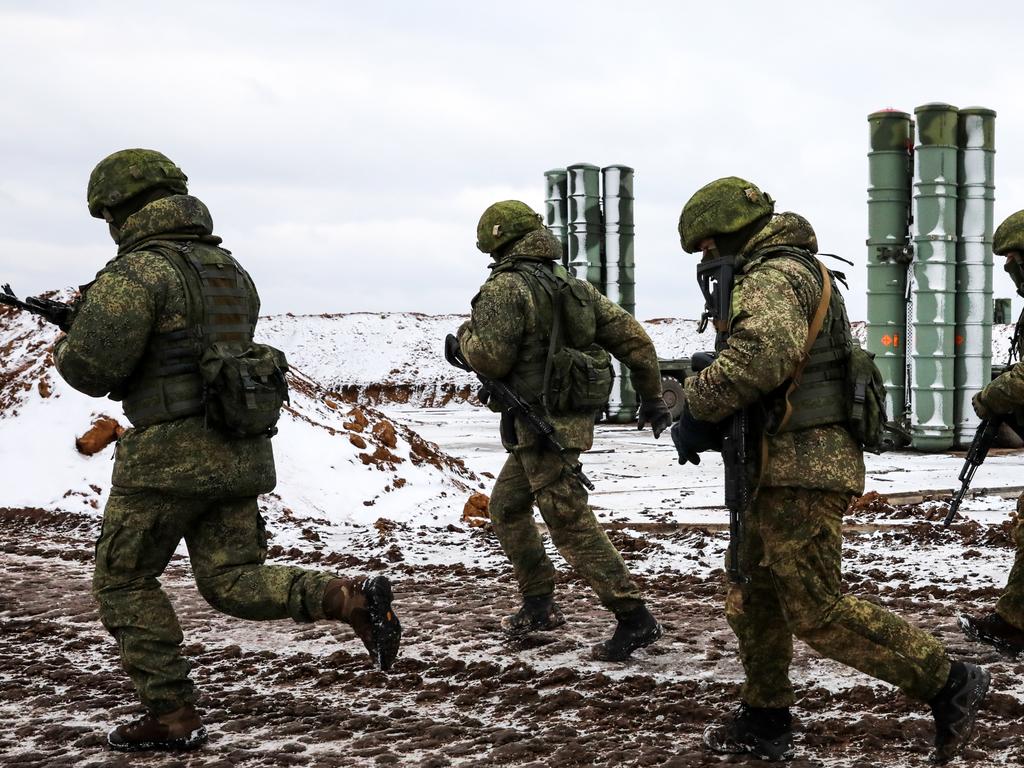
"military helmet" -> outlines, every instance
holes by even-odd
[[[736,232],[774,211],[774,200],[755,185],[738,177],[726,177],[710,182],[694,193],[684,206],[680,215],[678,226],[681,245],[686,252],[693,253],[699,250],[699,244],[705,239]]]
[[[1012,251],[1024,253],[1024,209],[1011,215],[1000,224],[995,231],[993,238],[993,252],[998,255],[1005,255]]]
[[[145,149],[126,149],[111,154],[99,162],[90,175],[87,191],[87,203],[92,217],[103,218],[103,209],[111,209],[138,195],[153,189],[164,188],[175,194],[187,194],[187,176],[169,158],[157,151]]]
[[[484,253],[492,253],[504,245],[514,241],[531,232],[543,227],[541,216],[524,203],[514,200],[506,200],[494,204],[487,208],[481,216],[477,228],[477,248]]]

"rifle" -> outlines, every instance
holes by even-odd
[[[581,464],[569,461],[564,454],[565,450],[554,435],[555,430],[553,426],[535,412],[531,406],[506,384],[477,372],[469,365],[460,349],[457,338],[452,334],[448,334],[445,340],[445,358],[449,364],[476,375],[483,387],[482,391],[486,396],[495,398],[503,411],[511,413],[520,418],[532,432],[536,434],[545,447],[557,453],[565,466],[569,468],[576,480],[588,490],[593,491],[594,485],[583,472]]]
[[[743,537],[743,515],[751,503],[752,493],[750,479],[751,461],[754,453],[751,449],[749,409],[742,409],[722,422],[722,455],[724,468],[725,504],[729,512],[729,525],[730,539],[725,570],[731,582],[739,584],[745,582],[740,567],[739,551]],[[716,357],[716,353],[702,352],[695,354],[690,365],[696,374],[710,365]]]
[[[66,332],[70,324],[73,307],[69,304],[39,297],[28,297],[23,301],[15,295],[9,284],[3,284],[0,288],[0,303],[9,306],[32,313],[41,317],[48,322],[56,325],[62,330]]]
[[[985,460],[995,440],[1000,426],[1003,420],[997,416],[987,419],[983,419],[977,430],[966,456],[964,465],[958,478],[961,482],[961,487],[955,496],[943,521],[943,526],[948,527],[954,518],[969,488],[975,473]]]

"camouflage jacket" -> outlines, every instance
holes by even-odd
[[[513,373],[523,339],[537,331],[538,313],[532,293],[521,276],[511,271],[495,275],[483,285],[473,301],[471,318],[459,331],[460,346],[467,360],[474,369],[491,378],[503,379]],[[630,369],[635,390],[642,399],[657,398],[662,394],[660,371],[654,346],[641,325],[627,312],[601,294],[586,281],[579,281],[591,299],[596,319],[595,343],[607,350]],[[556,435],[565,449],[586,451],[593,445],[594,418],[590,413],[553,416],[544,414],[556,428]],[[545,228],[530,233],[515,243],[503,259],[531,259],[541,261],[553,261],[561,258],[561,244]],[[505,443],[506,449],[535,447],[537,438],[521,423],[516,424],[517,445]]]
[[[771,393],[790,378],[799,363],[813,317],[821,298],[820,280],[795,258],[785,256],[744,262],[731,299],[730,335],[727,348],[721,351],[716,361],[698,375],[685,380],[686,402],[697,419],[718,422],[746,406],[766,402]],[[791,431],[767,438],[768,459],[761,472],[761,486],[795,487],[856,494],[863,493],[864,472],[863,453],[842,424]],[[815,236],[799,217],[779,213],[742,249],[741,257],[774,245],[788,245],[818,251]]]
[[[212,235],[212,220],[206,206],[196,198],[182,195],[156,200],[128,218],[121,230],[118,254],[85,289],[68,334],[57,342],[54,358],[58,372],[74,388],[89,395],[120,400],[131,390],[133,373],[144,355],[151,335],[186,328],[186,297],[179,275],[164,256],[145,247],[154,240],[199,240],[215,244],[221,240]],[[126,431],[117,444],[113,474],[113,485],[129,488],[145,488],[189,496],[233,497],[254,495],[272,490],[276,482],[271,444],[268,438],[232,439],[204,426],[204,417],[195,416]]]
[[[1019,361],[988,384],[979,394],[979,398],[983,405],[995,414],[1003,416],[1013,414],[1018,424],[1024,427],[1024,361]],[[1020,335],[1024,331],[1018,326],[1014,339],[1014,343],[1022,343]],[[1024,350],[1017,348],[1017,356],[1024,355]],[[1018,322],[1024,323],[1023,315]]]

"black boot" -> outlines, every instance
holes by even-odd
[[[1024,654],[1024,631],[1004,620],[998,613],[989,612],[977,617],[963,615],[959,616],[958,623],[963,632],[969,639],[990,645],[1002,652],[1015,657]]]
[[[948,679],[938,694],[929,702],[936,724],[935,751],[931,757],[933,763],[944,764],[961,752],[972,736],[977,714],[983,703],[989,687],[990,675],[983,667],[958,661],[952,664]]]
[[[591,655],[593,659],[601,661],[625,661],[633,651],[651,644],[662,636],[662,627],[642,603],[640,606],[626,613],[617,614],[618,623],[612,638],[593,646]]]
[[[703,742],[707,749],[717,754],[750,754],[762,760],[771,761],[787,760],[793,758],[793,747],[791,715],[788,708],[759,708],[742,703],[728,721],[721,724],[708,726],[703,733]]]
[[[501,627],[508,634],[514,637],[519,637],[537,631],[546,631],[555,629],[565,624],[565,618],[553,599],[552,594],[537,596],[530,596],[524,597],[522,607],[514,614],[508,615],[501,620]]]

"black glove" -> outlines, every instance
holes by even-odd
[[[669,409],[663,398],[659,398],[641,401],[637,417],[638,425],[638,430],[642,430],[646,426],[650,425],[655,439],[659,438],[661,433],[672,424],[672,418]]]
[[[697,420],[693,417],[688,408],[684,408],[683,414],[679,421],[674,424],[671,430],[671,435],[679,455],[678,463],[683,464],[688,462],[696,465],[700,463],[699,453],[706,451],[721,451],[721,437],[719,425],[715,423]]]

